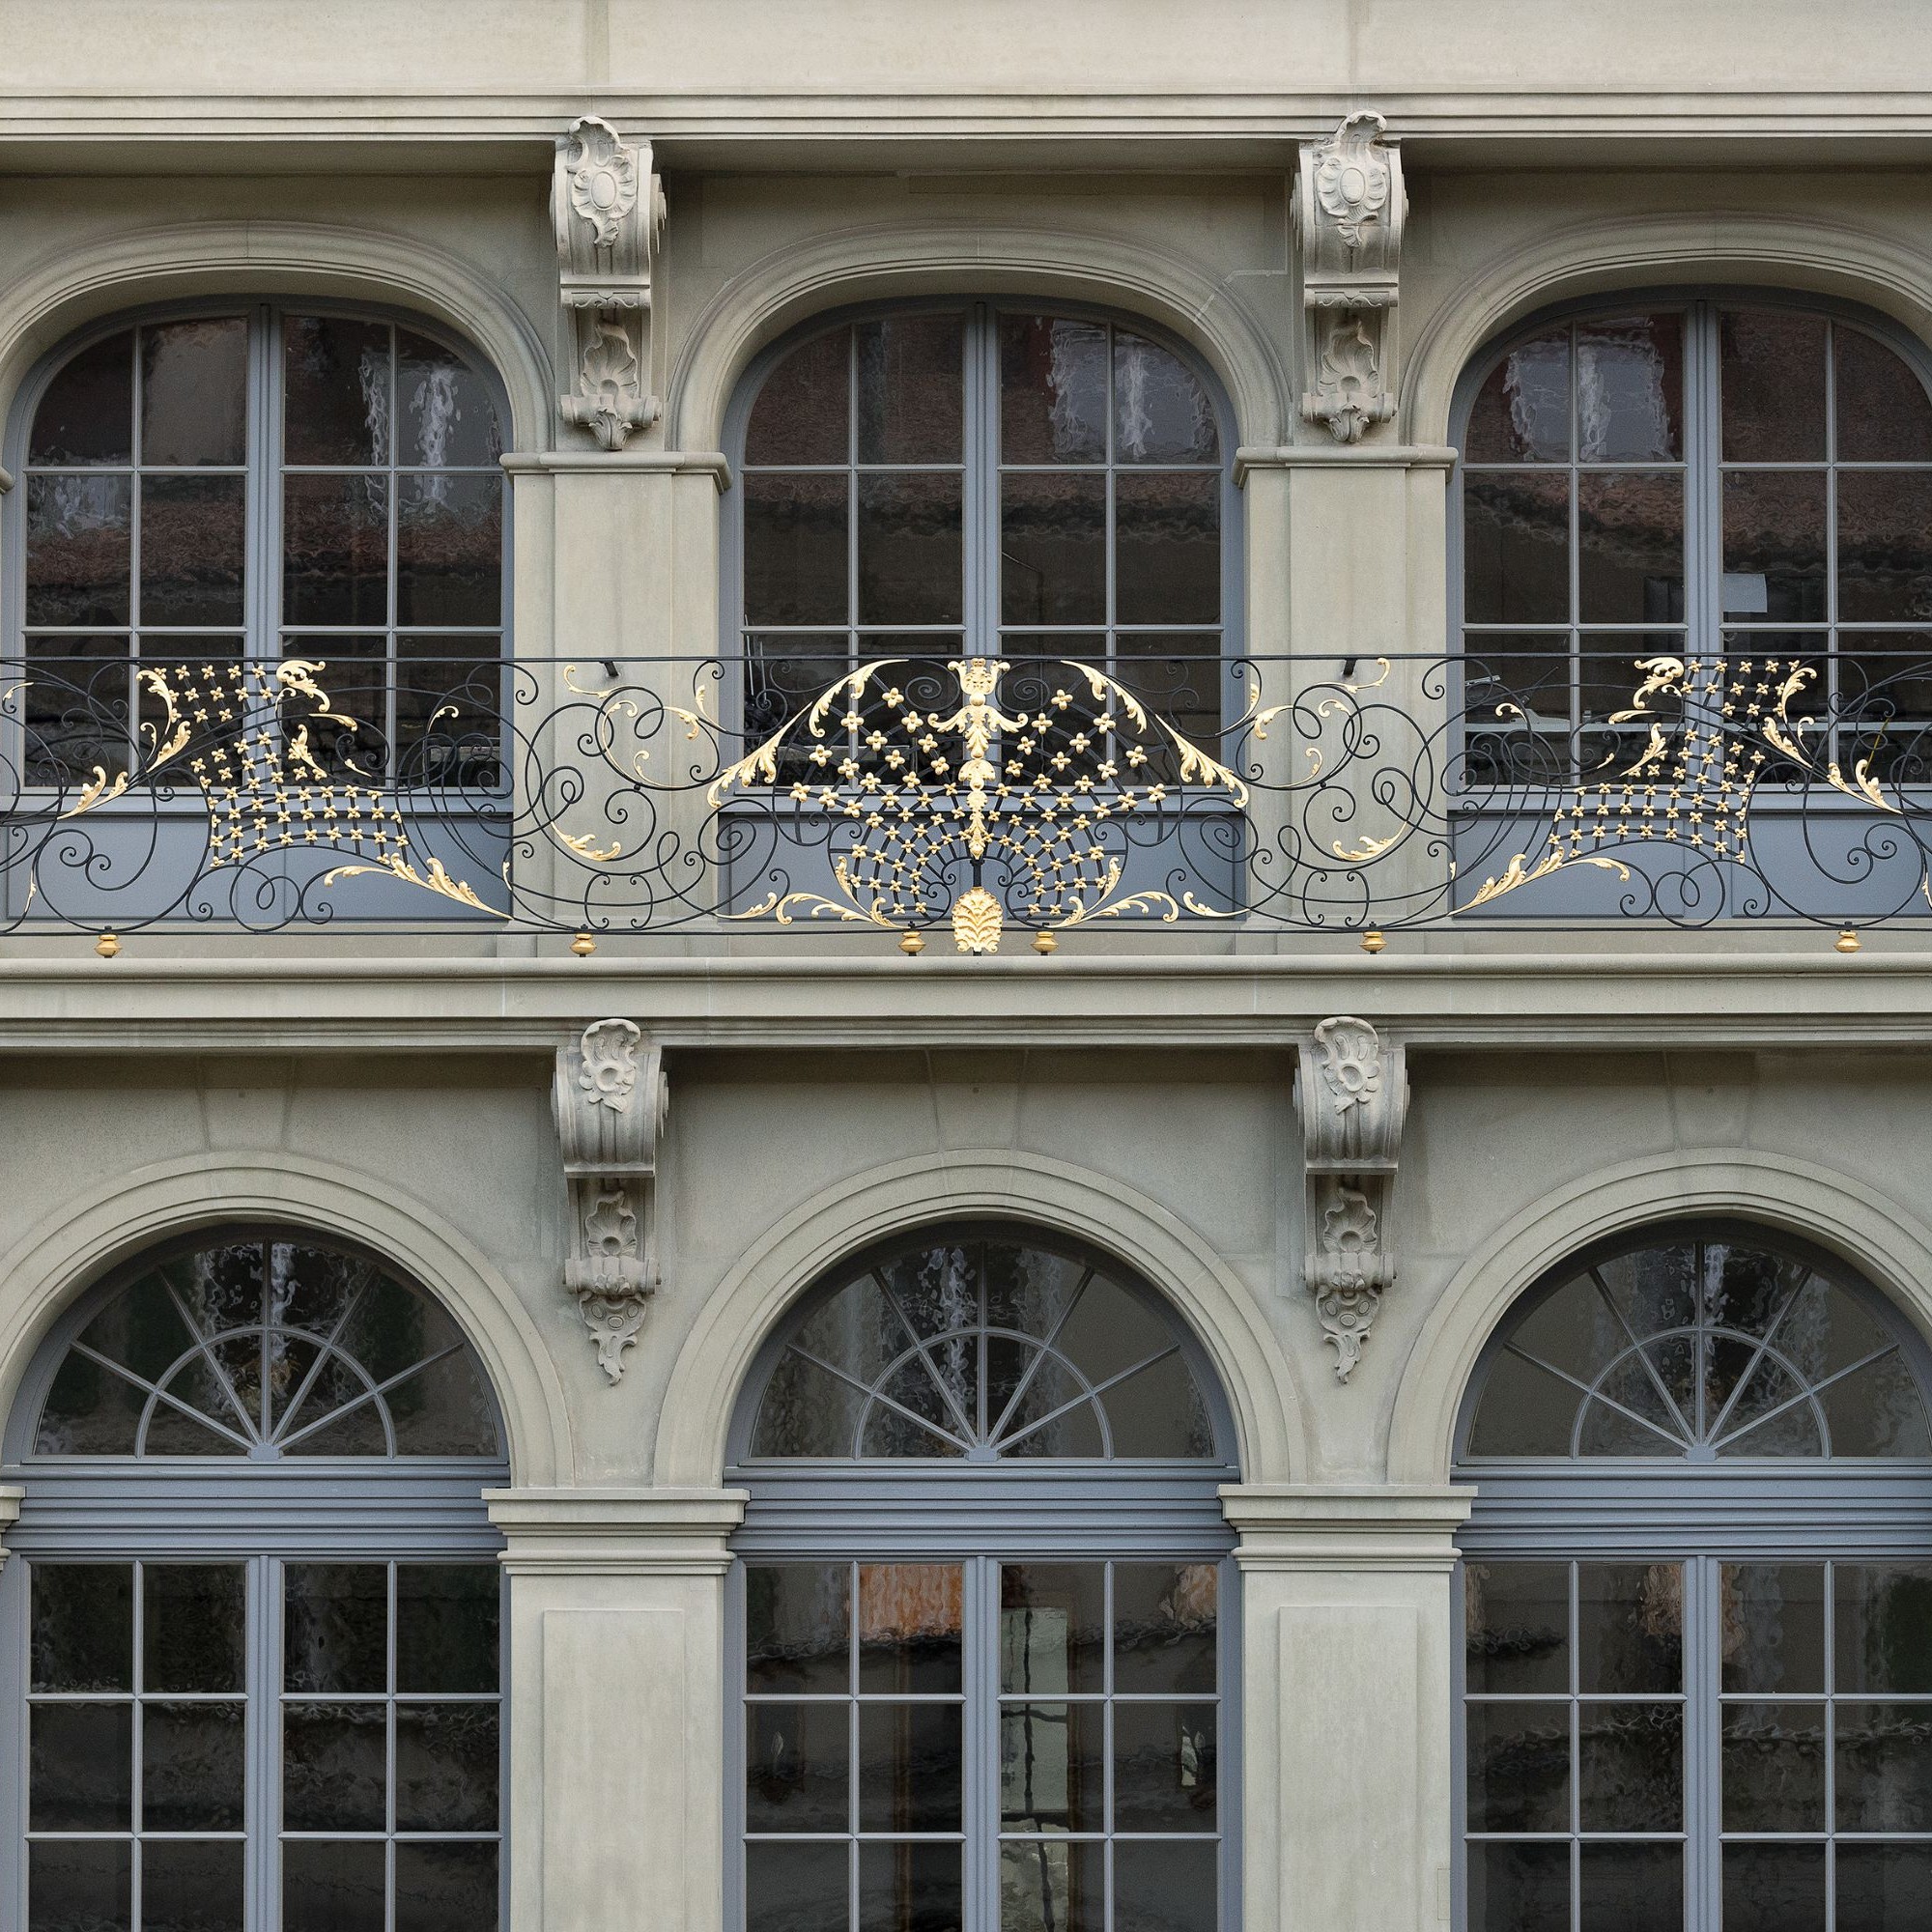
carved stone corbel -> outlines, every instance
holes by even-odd
[[[1325,423],[1338,443],[1355,443],[1371,424],[1392,419],[1397,409],[1390,375],[1399,287],[1400,252],[1406,203],[1398,143],[1387,139],[1381,115],[1360,111],[1348,116],[1332,137],[1302,145],[1293,209],[1300,242],[1305,326],[1304,355],[1311,386],[1300,399],[1304,420]]]
[[[667,210],[661,178],[653,171],[650,143],[626,144],[609,124],[592,115],[575,121],[556,146],[552,206],[559,266],[559,299],[571,327],[576,390],[558,399],[564,421],[590,431],[604,450],[620,451],[631,433],[657,422],[662,405],[646,391],[648,358],[645,327],[651,304],[651,276]]]
[[[1326,1335],[1337,1350],[1336,1375],[1345,1382],[1357,1365],[1383,1293],[1394,1279],[1396,1261],[1390,1238],[1390,1209],[1408,1094],[1404,1047],[1383,1042],[1371,1024],[1350,1015],[1321,1021],[1297,1057],[1296,1102],[1303,1139],[1306,1207],[1305,1279]]]
[[[568,1250],[564,1264],[564,1287],[576,1299],[597,1350],[599,1365],[612,1384],[622,1378],[622,1351],[635,1342],[661,1276],[656,1247],[656,1174],[659,1138],[668,1111],[668,1087],[662,1068],[661,1048],[644,1042],[639,1026],[620,1017],[599,1021],[557,1050],[553,1098],[569,1203]]]

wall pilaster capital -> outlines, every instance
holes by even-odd
[[[503,1489],[483,1492],[491,1519],[507,1540],[502,1566],[512,1575],[722,1575],[731,1564],[728,1538],[742,1520],[749,1493],[741,1490],[586,1487],[561,1489]]]
[[[20,1485],[0,1484],[0,1536],[17,1520],[24,1493]],[[5,1548],[4,1543],[0,1543],[0,1568],[4,1568],[9,1552]]]
[[[1240,1536],[1235,1558],[1242,1570],[1293,1572],[1446,1574],[1457,1560],[1455,1534],[1467,1518],[1477,1493],[1470,1486],[1320,1485],[1226,1485],[1219,1491],[1225,1516]]]

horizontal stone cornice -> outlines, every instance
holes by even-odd
[[[728,1537],[742,1520],[748,1496],[745,1491],[596,1487],[561,1489],[509,1489],[483,1492],[491,1519],[507,1540],[501,1563],[511,1574],[716,1576],[729,1567]]]
[[[1476,1494],[1470,1487],[1388,1486],[1228,1485],[1220,1491],[1226,1517],[1240,1534],[1235,1560],[1246,1571],[1438,1574],[1449,1570],[1458,1558],[1454,1536],[1467,1518]]]

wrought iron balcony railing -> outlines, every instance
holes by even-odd
[[[1073,926],[1246,924],[1325,932],[1494,922],[1797,922],[1836,927],[1932,915],[1932,658],[1642,657],[1586,672],[1559,653],[1343,660],[1201,657],[814,660],[790,643],[784,655],[693,659],[242,661],[15,660],[0,668],[0,889],[6,926],[118,931],[177,920],[242,927],[467,923],[575,933],[755,930],[835,922],[989,952],[1019,931],[1043,950]]]

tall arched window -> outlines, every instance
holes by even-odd
[[[1688,1928],[1688,1932],[1893,1932],[1921,1923],[1932,1888],[1932,1428],[1922,1346],[1877,1293],[1841,1264],[1757,1228],[1697,1225],[1654,1230],[1585,1254],[1523,1297],[1487,1351],[1465,1410],[1459,1473],[1479,1491],[1463,1542],[1463,1838],[1466,1932],[1529,1932],[1529,1928]]]
[[[944,1932],[1210,1932],[1236,1924],[1232,1542],[1215,1491],[1235,1476],[1221,1399],[1200,1351],[1151,1292],[1117,1262],[1035,1229],[987,1224],[925,1229],[838,1266],[766,1349],[740,1408],[732,1480],[751,1490],[734,1583],[740,1702],[734,1781],[740,1854],[732,1867],[732,1922],[744,1932],[853,1932],[883,1925]]]
[[[477,1932],[500,1922],[499,1577],[481,1490],[508,1479],[497,1412],[478,1360],[450,1319],[427,1294],[374,1259],[293,1230],[229,1231],[152,1254],[86,1297],[40,1353],[8,1429],[6,1477],[25,1491],[0,1583],[0,1752],[24,1774],[0,1782],[11,1815],[0,1844],[0,1919],[32,1932]]]
[[[160,709],[138,686],[137,669],[299,657],[323,662],[333,709],[355,724],[306,747],[320,767],[408,784],[494,783],[497,762],[495,682],[506,613],[501,469],[503,406],[495,380],[471,354],[419,322],[311,304],[263,303],[165,313],[96,333],[61,351],[28,386],[11,458],[22,472],[5,631],[26,662],[20,774],[28,785],[73,785],[96,765],[116,774]]]

